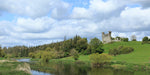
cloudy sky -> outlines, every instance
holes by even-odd
[[[101,38],[101,32],[113,31],[112,35],[113,37],[117,36],[126,37],[130,38],[131,35],[136,35],[137,39],[140,40],[145,36],[150,36],[150,0],[0,0],[0,44],[3,46],[10,46],[21,45],[32,46],[54,42],[63,40],[63,39],[65,35],[68,39],[71,38],[77,34],[83,37],[88,37],[86,38],[90,39],[94,37],[98,37],[100,40]]]

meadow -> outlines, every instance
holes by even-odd
[[[109,44],[105,44],[103,47],[105,51],[104,52],[104,53],[108,53],[110,49],[116,48],[116,47],[120,46],[124,46],[133,47],[134,49],[135,50],[131,53],[127,54],[123,54],[115,56],[114,55],[112,61],[116,62],[117,61],[129,63],[135,64],[139,64],[143,65],[141,64],[146,64],[150,63],[150,44],[143,44],[142,46],[141,42],[135,41],[131,41],[129,42],[117,42]],[[87,62],[90,62],[89,57],[89,55],[80,55],[79,60]],[[73,61],[75,60],[71,57],[67,57],[65,58],[57,59],[53,59],[53,61],[56,60],[54,61],[58,60]]]

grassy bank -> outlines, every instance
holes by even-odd
[[[134,68],[145,68],[149,69],[148,65],[149,67],[150,65],[149,66],[150,62],[150,44],[146,44],[142,45],[141,42],[135,41],[131,41],[133,42],[118,42],[110,44],[105,44],[103,48],[105,49],[105,52],[103,53],[107,53],[109,52],[109,48],[110,49],[123,45],[121,46],[127,46],[135,48],[133,49],[135,50],[131,53],[127,54],[123,54],[115,56],[113,56],[112,63],[111,62],[112,66],[112,67],[117,68],[115,67],[119,68],[118,67],[122,68],[126,67],[130,69],[135,69],[132,67],[137,66]],[[71,57],[64,57],[66,58],[57,59],[53,59],[48,62],[60,62],[71,63],[76,61]],[[79,60],[80,61],[90,63],[89,56],[90,55],[80,55]],[[35,60],[40,60],[38,59],[32,59]]]
[[[9,61],[9,60],[1,60],[1,62],[0,62],[0,75],[31,75],[28,73],[22,70],[21,69],[25,67],[22,67],[24,65],[24,63],[20,63],[20,62]],[[3,63],[2,61],[4,61]],[[5,61],[7,61],[5,62]]]
[[[135,48],[133,49],[135,50],[131,53],[127,54],[123,54],[115,56],[114,55],[112,61],[116,62],[114,61],[119,61],[128,63],[137,64],[149,64],[150,62],[150,44],[146,44],[142,45],[141,42],[134,41],[132,42],[118,42],[110,44],[105,44],[103,48],[105,49],[105,52],[103,53],[107,53],[109,52],[109,48],[110,49],[123,45],[121,46],[127,46]],[[79,60],[87,62],[90,62],[89,57],[89,55],[80,55]],[[67,58],[55,59],[52,60],[60,60],[69,61],[73,61],[75,60],[71,57],[65,57]]]
[[[112,44],[108,44],[104,45],[105,53],[108,53],[109,49],[114,48],[120,46],[120,45],[125,46],[133,47],[134,49],[134,51],[133,52],[128,54],[124,54],[113,57],[113,61],[120,61],[129,63],[140,64],[146,64],[150,63],[150,44],[146,44],[142,45],[141,42],[137,42],[136,41],[132,42],[117,42]]]

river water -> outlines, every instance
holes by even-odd
[[[32,70],[31,71],[32,74],[35,75],[150,75],[150,73],[142,71],[133,71],[135,72],[127,71],[119,70],[108,68],[92,68],[91,66],[82,64],[72,64],[56,63],[43,63],[37,62],[39,63],[30,63],[30,66]],[[17,61],[24,62],[30,62],[30,59],[20,59]]]

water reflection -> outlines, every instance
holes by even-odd
[[[50,75],[52,74],[41,72],[33,70],[31,70],[32,75]]]
[[[54,75],[150,75],[149,73],[141,72],[133,72],[120,70],[116,70],[109,68],[92,68],[91,66],[83,64],[72,64],[56,63],[32,63],[31,66],[32,69],[35,70],[40,71]],[[40,73],[39,75],[41,75]]]
[[[17,59],[17,61],[22,62],[30,62],[30,59]]]

